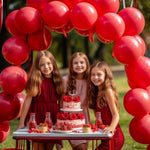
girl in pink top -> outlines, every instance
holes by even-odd
[[[88,59],[86,55],[80,52],[76,52],[78,53],[73,54],[70,60],[69,67],[69,75],[68,75],[64,77],[63,78],[65,90],[65,93],[68,94],[70,90],[71,91],[75,90],[77,91],[77,95],[80,97],[81,101],[81,108],[83,109],[83,113],[85,117],[85,121],[88,125],[91,122],[90,119],[89,111],[88,106],[86,99],[87,85],[87,80],[89,75],[89,71],[90,67]],[[71,145],[73,150],[86,150],[88,149],[88,145],[89,141],[85,140],[71,140],[69,141]]]

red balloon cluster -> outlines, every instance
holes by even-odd
[[[16,66],[11,66],[6,68],[1,72],[0,77],[0,85],[3,92],[0,93],[0,139],[0,143],[4,141],[7,137],[9,133],[9,128],[5,129],[5,127],[9,126],[9,125],[8,121],[13,120],[19,117],[20,117],[20,113],[22,109],[22,105],[23,105],[25,99],[25,95],[22,92],[22,91],[25,87],[27,80],[27,75],[25,71],[20,67]],[[1,126],[5,125],[4,126],[2,129]]]
[[[51,32],[55,31],[63,34],[67,39],[67,33],[71,31],[74,28],[77,33],[83,36],[88,36],[90,41],[94,43],[93,34],[97,35],[98,40],[104,43],[109,43],[114,42],[113,51],[112,55],[121,63],[125,65],[125,69],[127,76],[129,85],[132,89],[124,96],[124,106],[128,113],[134,116],[134,119],[131,121],[129,129],[132,137],[135,141],[146,144],[150,143],[150,130],[148,126],[150,122],[149,110],[150,96],[150,77],[149,73],[150,67],[150,59],[144,56],[146,49],[145,42],[139,35],[142,31],[145,24],[145,20],[143,15],[137,8],[129,7],[123,9],[119,12],[119,0],[53,0],[27,0],[27,6],[12,12],[7,16],[5,24],[7,29],[13,37],[7,40],[2,47],[2,52],[5,59],[10,63],[17,66],[12,66],[3,71],[0,75],[0,85],[4,92],[0,94],[0,110],[7,112],[4,114],[10,114],[6,117],[0,116],[0,121],[10,120],[17,117],[17,112],[11,108],[15,105],[19,106],[19,102],[13,103],[18,100],[14,96],[24,89],[26,82],[26,75],[18,66],[25,62],[28,58],[31,50],[38,51],[44,50],[50,47],[52,40]],[[4,107],[9,109],[4,110]]]

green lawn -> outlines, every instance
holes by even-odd
[[[129,124],[131,120],[133,117],[129,114],[128,114],[124,108],[123,104],[123,100],[124,96],[129,89],[130,91],[130,89],[127,83],[126,76],[121,76],[123,77],[116,77],[115,79],[120,100],[120,124],[122,129],[125,136],[125,143],[122,149],[123,150],[146,150],[147,145],[141,144],[136,142],[131,138],[128,130]],[[8,137],[5,141],[0,144],[0,150],[4,149],[5,148],[14,148],[15,146],[15,140],[12,139],[12,132],[15,131],[18,125],[18,120],[14,120],[10,122],[10,133]],[[69,144],[68,145],[68,141],[64,141],[64,148],[61,150],[71,150],[71,148]],[[94,123],[95,118],[92,111],[90,111],[91,113],[92,122]],[[91,141],[90,143],[89,150],[91,150]]]

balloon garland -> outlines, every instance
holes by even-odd
[[[129,127],[129,131],[132,138],[137,142],[145,144],[150,144],[150,130],[149,126],[150,122],[150,94],[149,96],[150,90],[150,59],[144,56],[146,48],[144,40],[139,35],[145,27],[145,20],[143,15],[137,8],[137,1],[135,0],[135,8],[133,8],[133,0],[132,0],[130,8],[125,6],[125,0],[123,0],[123,9],[119,12],[119,0],[56,0],[26,0],[27,6],[17,10],[13,11],[7,16],[5,24],[8,31],[13,37],[9,38],[4,44],[2,48],[2,52],[5,59],[10,63],[17,66],[11,66],[3,70],[0,75],[0,85],[3,91],[0,95],[0,110],[4,116],[0,116],[0,125],[19,116],[20,111],[16,112],[13,107],[21,109],[21,105],[23,101],[19,100],[20,98],[16,98],[18,94],[24,89],[27,81],[27,74],[18,66],[22,64],[29,58],[30,50],[39,51],[44,50],[50,47],[52,40],[51,32],[55,31],[62,34],[67,38],[67,34],[74,28],[79,35],[84,36],[88,36],[90,41],[94,43],[93,37],[94,33],[100,41],[104,43],[114,43],[112,56],[114,56],[120,63],[124,64],[128,80],[128,83],[131,88],[126,94],[124,98],[124,106],[127,112],[135,117],[131,121]],[[0,136],[0,143],[6,138]],[[21,100],[26,97],[21,94]]]

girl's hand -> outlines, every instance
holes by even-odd
[[[18,128],[16,129],[22,129],[26,126],[23,124],[19,124]]]
[[[103,133],[114,133],[115,132],[115,128],[114,128],[110,126],[107,126],[109,127],[105,127],[103,130]]]

